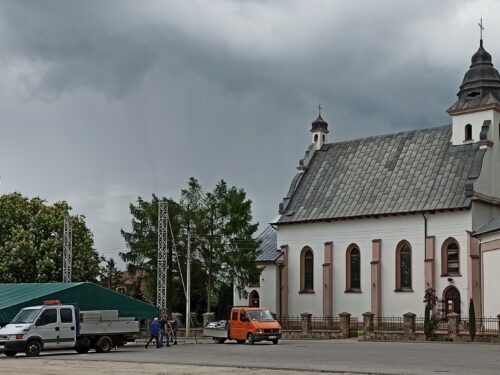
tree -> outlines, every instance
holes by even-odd
[[[211,308],[214,300],[218,303],[232,303],[227,298],[226,287],[235,285],[238,290],[244,293],[244,287],[259,277],[260,271],[255,263],[259,244],[253,237],[257,228],[257,224],[252,223],[251,203],[243,189],[234,186],[230,187],[222,179],[211,192],[205,192],[197,180],[190,178],[185,189],[181,189],[181,197],[178,201],[161,197],[162,201],[168,202],[171,231],[169,230],[168,251],[172,254],[171,275],[168,285],[174,288],[169,293],[168,301],[172,309],[180,309],[184,307],[184,291],[181,278],[185,281],[188,223],[191,232],[192,310],[199,315]],[[130,210],[132,217],[132,230],[128,232],[122,230],[122,235],[127,243],[128,251],[120,254],[123,260],[128,263],[129,272],[140,268],[146,271],[148,286],[148,297],[155,301],[156,281],[158,203],[160,199],[154,195],[149,203],[139,197],[136,204],[130,204]]]
[[[476,333],[476,324],[475,313],[474,304],[472,299],[470,299],[469,309],[468,328],[471,339],[471,341],[474,341]]]
[[[70,206],[64,201],[57,202],[51,205],[41,198],[36,197],[31,199],[23,197],[19,192],[0,196],[0,282],[6,283],[35,282],[58,282],[62,280],[63,221],[70,211]],[[102,259],[94,248],[93,235],[87,227],[84,215],[72,216],[73,228],[73,248],[72,281],[96,281],[100,270],[99,265]]]
[[[437,302],[436,291],[432,288],[426,289],[423,302],[425,303],[424,328],[424,333],[427,341],[434,338],[438,323],[433,313],[433,310]]]
[[[109,258],[111,259],[106,260],[106,265],[101,268],[101,285],[107,288],[112,290],[116,290],[122,283],[122,272],[116,268],[116,264],[113,258]]]
[[[170,222],[172,227],[172,233],[169,229],[168,236],[169,254],[172,254],[172,239],[171,235],[173,233],[176,239],[179,235],[179,226],[178,222],[179,212],[178,205],[175,201],[164,198],[160,199],[153,193],[151,201],[146,201],[142,197],[138,197],[136,204],[131,203],[129,207],[132,218],[132,230],[128,232],[122,229],[121,233],[127,245],[128,251],[120,253],[120,257],[126,262],[129,273],[134,274],[139,271],[144,271],[146,286],[143,297],[148,301],[154,303],[156,302],[156,281],[158,234],[157,228],[158,218],[158,202],[168,202]],[[168,295],[172,297],[173,283],[168,282]],[[176,272],[170,261],[169,273],[174,273]],[[169,298],[169,303],[171,302],[171,298]]]

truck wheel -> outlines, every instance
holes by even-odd
[[[19,352],[15,351],[6,351],[2,352],[7,356],[9,357],[13,357]]]
[[[96,352],[101,353],[105,353],[109,352],[112,348],[112,341],[110,337],[108,336],[101,336],[97,341],[95,348]]]
[[[253,334],[251,333],[249,333],[247,337],[248,341],[249,344],[252,345],[255,343],[255,338]]]
[[[36,340],[30,340],[32,341],[28,341],[28,342],[25,349],[25,353],[27,357],[35,357],[39,356],[42,349],[42,346],[40,342]]]
[[[236,340],[238,344],[244,344],[246,340]]]
[[[279,340],[277,339],[273,339],[272,342],[273,345],[277,345]]]
[[[80,354],[84,354],[88,352],[90,350],[91,346],[90,340],[87,338],[78,338],[76,342],[75,351]]]
[[[226,339],[224,338],[219,338],[217,341],[218,344],[224,344],[224,343]]]
[[[75,351],[79,354],[83,354],[88,353],[89,349],[90,351],[90,346],[81,346],[76,348],[75,347]]]

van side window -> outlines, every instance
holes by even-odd
[[[247,314],[245,310],[242,310],[240,313],[240,321],[244,322],[248,321]]]
[[[72,310],[68,308],[62,308],[60,311],[61,324],[62,323],[72,323],[73,321],[73,317]]]
[[[232,312],[232,320],[237,320],[238,318],[238,311],[236,310]]]
[[[50,324],[57,323],[57,310],[55,309],[49,309],[44,311],[38,320],[36,325],[41,326]]]

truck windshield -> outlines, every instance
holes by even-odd
[[[249,316],[250,316],[251,320],[262,321],[274,321],[274,319],[270,311],[268,310],[254,310],[248,312]]]
[[[12,324],[31,323],[35,320],[40,311],[40,309],[24,309],[19,312],[11,322]]]

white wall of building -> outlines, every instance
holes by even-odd
[[[500,170],[499,166],[500,156],[500,113],[493,111],[488,111],[488,116],[490,116],[492,121],[488,134],[488,140],[494,145],[490,146],[481,146],[487,150],[483,160],[483,163],[480,176],[474,184],[474,191],[494,197],[500,197]],[[483,114],[486,112],[482,112],[478,114]]]
[[[500,247],[494,250],[482,251],[483,277],[482,283],[483,287],[483,305],[484,303],[483,313],[485,317],[496,317],[500,312],[500,284],[498,281],[498,275],[500,268]],[[489,242],[489,241],[500,240],[500,233],[496,232],[497,233],[485,236],[480,240],[482,244]]]
[[[382,239],[381,264],[381,284],[382,315],[401,315],[409,311],[423,315],[424,275],[424,219],[421,214],[378,218],[372,218],[319,223],[284,225],[278,227],[278,246],[289,245],[289,271],[288,275],[289,285],[289,315],[298,315],[304,312],[309,312],[319,317],[323,313],[322,266],[324,259],[324,242],[333,241],[333,310],[335,315],[341,312],[346,311],[358,317],[363,313],[371,310],[371,279],[372,239]],[[441,245],[450,235],[458,241],[461,249],[460,258],[462,276],[454,278],[453,283],[459,290],[462,296],[462,309],[466,308],[467,294],[467,230],[471,230],[471,211],[458,211],[445,213],[427,214],[428,222],[428,236],[436,236],[435,272],[437,289],[439,299],[444,288],[449,285],[446,277],[441,277]],[[413,292],[395,292],[395,253],[397,245],[402,240],[406,240],[412,245],[412,280]],[[355,243],[359,246],[361,254],[361,293],[346,293],[346,250],[351,243]],[[314,294],[300,294],[300,252],[306,245],[314,250]]]
[[[262,266],[263,270],[260,276],[260,287],[249,287],[245,289],[249,293],[254,290],[259,293],[260,301],[260,306],[270,308],[272,312],[277,312],[278,297],[278,284],[279,270],[274,264],[267,264]],[[249,298],[244,298],[240,297],[236,289],[234,291],[234,306],[249,306]]]

